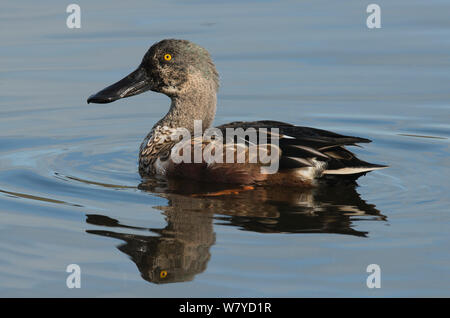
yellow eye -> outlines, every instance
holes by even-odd
[[[160,278],[164,278],[163,279],[167,277],[167,271],[164,270],[160,272]]]
[[[164,57],[164,58],[166,61],[170,61],[172,58],[173,57],[169,54],[165,54]]]

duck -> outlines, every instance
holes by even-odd
[[[385,168],[387,165],[373,164],[359,159],[347,147],[372,142],[366,138],[343,135],[325,130],[301,126],[273,120],[245,121],[237,121],[213,127],[217,104],[217,95],[219,87],[219,75],[209,52],[204,48],[188,40],[174,39],[166,39],[151,45],[136,70],[117,82],[92,95],[87,99],[87,103],[109,103],[149,91],[165,94],[171,101],[169,110],[165,116],[155,123],[141,144],[139,151],[139,173],[143,178],[158,176],[187,179],[204,183],[235,184],[250,189],[258,185],[314,187],[323,182],[352,182],[368,172]],[[258,133],[256,141],[247,135],[230,138],[219,138],[229,131],[239,131],[250,131]],[[208,150],[215,160],[208,160],[201,156],[199,161],[192,157],[191,149],[195,154],[195,149]],[[276,167],[269,172],[267,160],[263,163],[260,154],[270,155],[270,166]],[[203,139],[202,133],[214,128],[215,134]],[[225,157],[223,149],[232,153],[228,160],[217,160]],[[235,160],[239,153],[244,153],[244,160]]]

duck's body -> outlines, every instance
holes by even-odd
[[[334,177],[353,180],[369,171],[384,168],[384,166],[367,163],[356,158],[345,146],[371,142],[364,138],[345,136],[324,130],[296,126],[286,123],[274,121],[235,122],[216,127],[218,132],[225,136],[229,129],[254,129],[259,139],[264,135],[269,142],[262,143],[244,138],[236,144],[235,140],[223,139],[205,139],[194,136],[195,126],[194,121],[200,121],[200,131],[204,132],[211,127],[216,112],[216,95],[218,88],[218,74],[208,52],[195,44],[184,40],[164,40],[150,47],[138,69],[125,78],[90,97],[87,102],[105,103],[151,90],[163,93],[171,98],[171,106],[169,112],[155,124],[141,145],[139,155],[139,171],[142,176],[157,175],[188,178],[206,182],[217,182],[243,184],[270,184],[303,186],[314,185],[320,180]],[[209,161],[201,156],[199,160],[175,160],[174,155],[189,151],[195,152],[197,146],[217,153],[220,149],[231,149],[235,160],[241,150],[245,153],[245,160],[238,163],[228,161],[223,151],[223,160]],[[264,150],[276,160],[277,171],[268,173],[264,168],[268,163],[260,160],[252,161],[250,153],[253,149]],[[188,134],[188,138],[180,139],[180,131]],[[267,144],[275,141],[275,146],[267,148]],[[278,133],[273,133],[274,129],[278,129]]]

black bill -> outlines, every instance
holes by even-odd
[[[121,80],[109,86],[97,93],[92,95],[87,99],[87,103],[110,103],[122,98],[128,97],[142,93],[150,89],[150,85],[148,77],[144,69],[140,67],[139,68]]]

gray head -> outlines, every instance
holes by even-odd
[[[121,98],[127,97],[139,94],[149,90],[163,93],[172,98],[190,94],[192,90],[196,90],[200,84],[202,89],[210,89],[216,92],[219,84],[218,75],[214,64],[207,50],[193,43],[186,40],[167,39],[159,42],[150,47],[143,58],[141,63],[137,69],[126,77],[118,82],[89,97],[87,103],[109,103]]]

